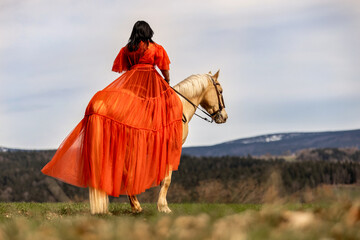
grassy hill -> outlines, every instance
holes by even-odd
[[[273,195],[282,198],[288,198],[295,195],[301,201],[307,201],[305,195],[306,189],[315,189],[320,185],[360,184],[360,151],[352,149],[319,149],[315,150],[305,150],[291,159],[286,159],[267,156],[266,158],[240,157],[225,156],[221,157],[197,157],[182,155],[179,170],[174,172],[168,196],[168,201],[174,203],[188,202],[231,203],[261,203]],[[52,158],[54,151],[17,151],[0,153],[0,201],[59,202],[75,201],[79,202],[88,200],[88,193],[87,189],[75,187],[46,176],[39,171]],[[159,188],[155,187],[138,196],[141,202],[156,202]],[[112,198],[111,201],[118,202],[128,202],[125,196],[118,198]]]

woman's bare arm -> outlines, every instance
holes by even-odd
[[[165,81],[169,84],[170,80],[169,74],[169,70],[161,70],[161,72],[164,77]]]

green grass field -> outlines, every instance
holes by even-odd
[[[156,204],[142,204],[144,211],[139,214],[132,214],[129,204],[117,203],[110,203],[110,215],[90,215],[88,203],[0,203],[0,239],[124,239],[274,239],[360,239],[360,202],[345,200],[330,203],[300,204],[195,204],[188,203],[169,205],[173,212],[169,215],[157,213]]]

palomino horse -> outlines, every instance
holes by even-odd
[[[184,143],[188,135],[188,126],[189,122],[195,113],[197,105],[201,105],[205,109],[216,123],[225,123],[228,117],[225,108],[224,102],[222,96],[222,88],[218,80],[219,70],[216,74],[212,75],[211,72],[208,74],[200,74],[191,76],[174,86],[175,91],[181,94],[180,98],[183,105],[183,134],[182,143]],[[106,193],[100,190],[92,188],[89,188],[89,195],[91,214],[103,213],[107,213],[109,201]],[[170,213],[171,211],[168,206],[166,198],[167,192],[170,185],[172,173],[170,168],[168,175],[164,178],[162,182],[157,204],[158,211],[161,212]],[[141,212],[142,209],[136,196],[128,196],[131,206],[133,212]]]

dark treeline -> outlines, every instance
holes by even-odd
[[[360,162],[360,152],[358,148],[324,148],[322,149],[306,149],[299,151],[296,155],[296,160],[301,161],[320,161],[318,160],[337,162],[342,161],[340,162],[351,161]]]
[[[186,191],[191,194],[190,200],[200,201],[227,202],[262,202],[268,193],[269,188],[275,188],[279,195],[286,196],[293,194],[306,188],[314,188],[320,185],[325,184],[335,185],[340,184],[355,184],[360,183],[360,162],[346,161],[326,161],[322,160],[312,161],[297,161],[289,162],[282,159],[276,159],[266,160],[254,159],[250,156],[246,157],[209,157],[199,158],[188,156],[183,156],[181,160],[181,166],[179,171],[173,173],[173,185],[186,186]]]
[[[314,188],[323,184],[335,185],[340,184],[360,184],[360,170],[359,151],[346,149],[317,149],[313,150],[303,150],[291,162],[280,158],[273,158],[265,160],[249,156],[245,157],[202,157],[182,156],[179,170],[174,172],[168,196],[169,202],[213,202],[256,203],[266,201],[275,191],[278,196],[286,196],[291,195],[306,188]],[[58,201],[84,201],[88,199],[87,189],[75,187],[46,176],[39,171],[52,157],[55,151],[30,151],[26,152],[0,152],[0,201],[35,201],[39,202]],[[150,189],[144,193],[139,195],[140,201],[155,202],[160,187]],[[111,201],[126,201],[126,197],[111,198]]]
[[[296,191],[306,186],[311,187],[315,187],[320,184],[352,184],[360,182],[360,163],[356,162],[339,162],[317,161],[287,162],[282,159],[264,160],[254,159],[250,156],[245,158],[237,157],[208,157],[200,158],[188,156],[183,156],[181,160],[181,169],[173,174],[174,181],[185,186],[196,186],[202,181],[212,179],[220,180],[224,183],[235,179],[239,181],[251,178],[259,183],[268,181],[270,175],[274,172],[280,174],[283,184],[288,192]]]
[[[40,171],[44,165],[49,162],[55,153],[55,151],[19,151],[17,152],[4,152],[0,153],[0,201],[32,201],[41,202],[66,200],[66,195],[72,200],[82,200],[88,197],[86,189],[78,188],[46,176]]]

